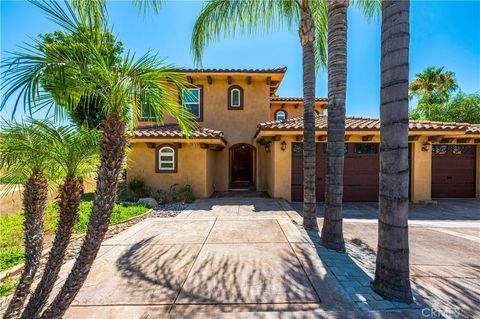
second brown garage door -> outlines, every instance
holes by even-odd
[[[379,183],[378,178],[379,162],[378,143],[348,143],[345,147],[344,186],[344,201],[377,201]],[[301,143],[293,143],[292,152],[292,178],[291,191],[292,201],[303,201],[303,152]],[[325,163],[326,149],[325,144],[317,144],[316,194],[318,201],[324,201],[325,184]]]
[[[476,171],[475,167],[476,163],[475,146],[471,145],[433,145],[432,150],[432,198],[470,198],[475,197],[475,177]]]

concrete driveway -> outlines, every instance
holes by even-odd
[[[369,287],[370,277],[348,255],[335,253],[313,244],[311,237],[291,220],[298,220],[299,216],[286,202],[263,198],[219,198],[197,201],[175,218],[152,218],[146,219],[120,234],[105,241],[86,282],[66,315],[67,318],[234,318],[296,318],[343,317],[366,318],[376,317],[415,318],[419,315],[418,305],[407,305],[389,302],[372,292]],[[63,278],[72,261],[65,267]]]
[[[439,200],[437,205],[411,205],[409,213],[409,232],[411,276],[414,288],[423,295],[427,302],[438,309],[455,312],[460,311],[467,315],[474,317],[480,313],[480,200],[474,199],[457,199],[453,200]],[[349,254],[356,257],[368,271],[373,272],[377,245],[377,203],[344,203],[344,236],[348,242]],[[298,213],[302,214],[302,203],[291,203]],[[323,216],[323,207],[320,202],[317,210],[319,217]],[[319,224],[322,225],[322,218],[319,218]]]

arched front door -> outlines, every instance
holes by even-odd
[[[247,144],[240,144],[232,146],[231,151],[231,180],[232,184],[240,182],[247,183],[253,183],[254,149],[251,145]]]

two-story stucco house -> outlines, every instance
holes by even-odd
[[[186,139],[176,123],[156,124],[146,117],[136,122],[128,158],[127,179],[143,179],[151,189],[168,189],[173,184],[191,184],[196,198],[209,197],[216,191],[227,191],[231,189],[253,189],[267,192],[270,196],[290,200],[302,200],[302,156],[303,104],[302,98],[278,97],[276,92],[286,72],[286,68],[268,69],[188,69],[180,70],[194,86],[179,107],[188,107],[197,118],[199,127],[194,133],[194,138]],[[410,184],[410,199],[415,202],[440,197],[480,197],[480,126],[463,123],[446,123],[423,121],[411,121],[409,134],[411,179]],[[346,123],[346,132],[344,194],[345,201],[376,201],[378,194],[379,142],[380,120],[348,117]],[[322,201],[324,192],[326,129],[327,120],[324,111],[327,107],[327,98],[316,98],[317,170],[317,198]]]

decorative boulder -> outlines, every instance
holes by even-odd
[[[158,205],[157,201],[153,198],[152,197],[148,197],[146,198],[140,198],[137,202],[137,203],[142,204],[144,204],[150,207],[151,208],[158,206]]]

